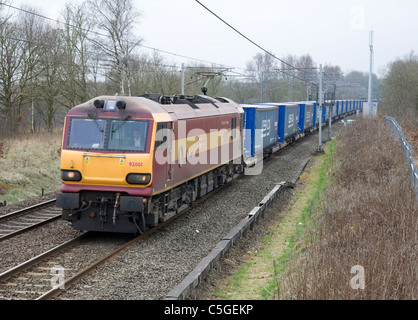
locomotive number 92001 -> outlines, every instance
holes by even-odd
[[[142,167],[143,165],[143,163],[141,162],[129,162],[129,166],[132,167]]]

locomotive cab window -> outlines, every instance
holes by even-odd
[[[148,121],[137,121],[115,120],[111,120],[109,136],[108,150],[128,151],[132,151],[145,152],[146,148],[147,141],[148,125]]]
[[[104,120],[94,119],[86,119],[72,118],[70,124],[69,134],[67,144],[68,149],[102,149],[104,145],[105,127],[106,123]]]
[[[70,118],[69,131],[67,141],[67,149],[74,149],[99,150],[118,151],[146,152],[147,147],[149,120],[130,120],[112,119]]]

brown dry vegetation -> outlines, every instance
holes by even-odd
[[[20,134],[8,139],[0,138],[0,203],[6,202],[10,204],[40,196],[43,188],[45,193],[54,192],[58,191],[61,184],[60,175],[60,155],[58,152],[61,142],[61,132],[52,133],[44,132],[37,134]]]
[[[413,156],[415,164],[418,168],[418,127],[412,125],[412,122],[405,122],[401,124],[403,133],[404,133],[405,137],[412,147],[413,149]]]
[[[278,298],[287,299],[418,299],[417,255],[418,249],[417,231],[418,227],[418,208],[410,182],[408,169],[399,142],[393,139],[391,132],[386,128],[381,119],[371,120],[359,119],[341,135],[337,150],[332,158],[328,177],[331,181],[319,207],[313,209],[311,223],[304,236],[295,247],[298,248],[285,273],[279,279],[281,286]],[[360,275],[358,269],[351,269],[356,266],[364,267],[364,288],[352,289],[362,282],[355,278]]]

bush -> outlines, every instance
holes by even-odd
[[[311,226],[307,228],[305,238],[300,240],[304,249],[292,261],[283,279],[283,287],[279,297],[287,299],[416,299],[418,295],[417,270],[416,266],[418,249],[417,234],[418,222],[417,218],[418,206],[414,198],[414,192],[410,185],[409,172],[399,142],[394,139],[381,120],[367,120],[361,119],[349,126],[341,136],[337,151],[331,161],[330,180],[322,205],[312,213]],[[364,272],[364,288],[357,286],[361,283],[359,270]]]
[[[402,59],[398,59],[392,62],[388,66],[389,70],[383,82],[383,106],[387,114],[396,118],[399,123],[410,122],[416,128],[418,124],[418,56],[412,52],[407,56]]]

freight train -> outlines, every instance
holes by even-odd
[[[61,173],[62,187],[56,201],[57,206],[62,208],[62,218],[71,222],[74,229],[83,230],[142,234],[148,229],[170,218],[189,206],[197,199],[244,173],[247,168],[300,136],[310,132],[318,126],[319,115],[324,125],[330,114],[334,119],[362,109],[363,100],[340,100],[319,110],[316,103],[311,101],[300,102],[241,105],[227,98],[212,98],[205,95],[186,96],[182,95],[170,96],[148,94],[138,97],[112,96],[100,96],[75,107],[68,112],[64,122],[61,157]]]

